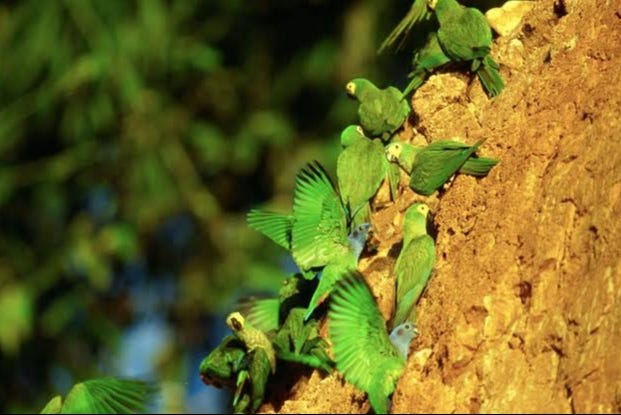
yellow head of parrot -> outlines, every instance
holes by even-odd
[[[235,332],[242,330],[244,326],[245,320],[243,316],[238,312],[233,312],[227,317],[226,322],[229,327],[230,328]]]
[[[348,82],[346,85],[346,90],[347,94],[353,97],[355,96],[356,86],[354,82]]]
[[[400,156],[403,149],[403,146],[399,143],[391,143],[386,147],[385,152],[388,161],[393,162],[397,162]]]

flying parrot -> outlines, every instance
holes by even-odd
[[[372,137],[379,137],[385,141],[389,140],[396,131],[401,127],[411,111],[410,105],[407,101],[402,99],[402,93],[397,88],[390,86],[384,89],[380,89],[367,79],[361,78],[356,78],[346,84],[346,93],[352,98],[356,99],[359,103],[358,113],[361,125],[365,131],[369,133]]]
[[[493,97],[498,95],[504,87],[504,83],[498,71],[499,66],[489,55],[492,43],[492,34],[491,29],[484,15],[476,8],[462,6],[455,0],[430,0],[429,5],[434,11],[439,24],[437,34],[438,40],[445,54],[453,61],[462,61],[471,62],[470,70],[476,73],[488,94]]]
[[[401,142],[393,142],[386,147],[386,156],[389,161],[399,164],[410,176],[410,186],[415,192],[426,196],[430,195],[445,183],[457,172],[477,176],[484,176],[500,161],[496,159],[476,157],[475,152],[486,139],[481,139],[471,146],[454,140],[445,140],[435,141],[426,146],[417,146]]]
[[[145,412],[149,401],[153,398],[156,388],[150,383],[137,380],[121,379],[113,377],[105,377],[85,381],[74,385],[65,398],[64,403],[60,395],[51,399],[41,411],[42,414],[83,414],[87,413],[96,414],[125,414]]]
[[[341,256],[343,252],[350,250],[360,253],[364,246],[364,240],[361,246],[356,238],[348,239],[348,229],[349,215],[328,175],[320,164],[316,162],[306,166],[297,174],[293,210],[292,214],[283,214],[256,209],[251,210],[246,217],[250,227],[264,234],[278,244],[291,252],[294,260],[302,272],[305,278],[310,279],[314,278],[316,271],[325,266],[332,260]],[[357,245],[352,247],[348,245],[350,240]]]
[[[372,407],[376,413],[388,413],[388,401],[405,366],[406,358],[403,353],[403,349],[408,350],[410,341],[415,335],[414,324],[404,324],[401,328],[402,332],[394,335],[401,340],[407,340],[405,348],[400,340],[397,347],[391,341],[384,321],[371,292],[365,281],[357,272],[348,275],[338,283],[332,295],[329,313],[329,335],[337,368],[348,382],[367,393]]]
[[[342,200],[351,212],[356,212],[353,219],[354,225],[369,221],[370,212],[370,199],[375,195],[383,181],[387,179],[390,186],[392,199],[396,198],[399,179],[399,168],[386,159],[384,146],[380,140],[367,138],[360,126],[350,125],[341,133],[341,144],[343,148],[337,159],[337,179]]]
[[[383,42],[378,51],[380,53],[393,46],[396,41],[401,37],[401,41],[396,49],[400,49],[404,42],[405,38],[414,25],[418,26],[425,22],[431,20],[433,16],[428,6],[428,0],[413,0],[410,8],[408,12]],[[425,30],[417,30],[417,32],[425,32]]]
[[[422,203],[416,203],[407,209],[404,218],[402,227],[403,241],[403,246],[395,265],[394,273],[396,277],[396,312],[391,326],[395,327],[407,322],[416,323],[416,317],[415,306],[423,291],[432,273],[435,262],[435,246],[433,238],[427,232],[427,218],[429,211],[428,206]]]

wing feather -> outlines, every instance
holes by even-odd
[[[293,210],[294,220],[292,230],[292,252],[294,259],[300,268],[307,269],[325,266],[330,260],[344,254],[348,248],[347,229],[347,213],[333,184],[324,169],[318,162],[306,166],[297,176]]]

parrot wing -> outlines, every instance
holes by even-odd
[[[147,404],[154,394],[156,388],[150,383],[137,380],[120,379],[112,377],[106,377],[86,381],[75,385],[68,394],[63,405],[61,413],[91,413],[110,414],[133,413],[145,412]]]
[[[254,209],[247,214],[247,222],[250,227],[262,233],[276,243],[287,250],[291,250],[291,241],[292,219],[292,215],[285,215],[273,212]]]
[[[384,377],[383,369],[396,365],[402,367],[405,363],[391,342],[387,333],[385,322],[378,309],[372,293],[363,278],[356,271],[347,275],[336,287],[332,295],[329,314],[329,336],[332,344],[337,369],[342,372],[346,380],[365,392],[370,392],[376,378]]]
[[[327,174],[321,165],[316,162],[303,169],[297,176],[293,210],[294,220],[292,231],[292,254],[299,267],[306,269],[325,266],[332,259],[345,254],[349,249],[347,221],[347,214],[339,196]]]

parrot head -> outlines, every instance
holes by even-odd
[[[398,162],[400,155],[401,157],[401,152],[403,151],[403,147],[401,143],[397,142],[395,142],[388,145],[385,150],[386,157],[388,161],[393,163]]]
[[[350,125],[343,130],[340,137],[341,146],[345,148],[353,144],[359,140],[366,137],[363,130],[361,126],[357,125]]]
[[[348,95],[349,96],[353,98],[355,97],[356,91],[356,85],[355,81],[351,81],[347,83],[345,88]]]
[[[355,257],[358,259],[363,250],[369,235],[371,232],[371,225],[368,223],[364,223],[355,227],[348,236],[349,243],[352,248],[354,252]]]
[[[393,329],[390,335],[390,339],[392,344],[399,350],[404,359],[408,359],[407,358],[409,351],[410,343],[418,333],[415,324],[408,321],[399,325]]]
[[[233,332],[237,332],[243,330],[245,321],[244,317],[238,312],[233,312],[227,317],[226,322],[229,327]]]

